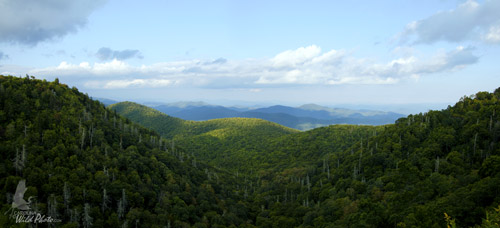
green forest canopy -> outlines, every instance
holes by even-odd
[[[133,103],[122,103],[107,110],[102,104],[63,84],[38,80],[31,77],[22,78],[0,75],[0,154],[1,194],[6,197],[1,206],[3,212],[10,209],[13,195],[20,180],[25,179],[28,189],[24,197],[36,196],[32,209],[61,220],[56,226],[73,227],[139,225],[143,227],[443,227],[453,223],[460,227],[480,226],[488,227],[499,220],[500,187],[500,118],[500,88],[493,93],[483,92],[461,98],[455,105],[443,110],[411,115],[392,124],[378,127],[366,126],[336,125],[300,132],[258,119],[222,119],[203,122],[182,121]],[[0,226],[7,227],[16,223],[2,212]]]

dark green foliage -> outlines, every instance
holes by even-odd
[[[267,158],[258,157],[263,153],[268,154],[270,142],[275,139],[282,136],[300,132],[265,120],[250,118],[227,118],[204,121],[185,121],[162,113],[152,108],[130,102],[122,102],[110,106],[111,109],[132,120],[142,125],[152,129],[160,133],[165,137],[172,139],[174,144],[196,156],[200,160],[206,161],[210,164],[219,167],[224,167],[225,170],[235,171],[240,168],[245,168],[243,172],[255,170],[256,166],[262,165],[262,161],[267,161]]]
[[[156,110],[131,102],[122,102],[118,103],[112,104],[108,107],[111,109],[133,121],[139,123],[144,126],[148,127],[163,135],[164,137],[171,138],[179,133],[180,129],[182,129],[185,121],[181,119],[173,117],[168,116]]]
[[[8,214],[4,214],[10,207],[19,180],[26,179],[27,190],[24,199],[34,195],[35,202],[30,206],[45,215],[54,216],[63,222],[53,224],[57,226],[71,225],[87,226],[91,224],[95,227],[119,227],[125,223],[134,228],[136,222],[142,227],[160,227],[177,224],[204,224],[208,226],[221,225],[225,226],[246,224],[247,217],[243,215],[237,219],[230,218],[224,214],[229,208],[238,206],[237,200],[241,198],[234,189],[237,182],[234,178],[207,165],[201,161],[194,162],[194,158],[181,149],[174,146],[154,132],[135,124],[104,107],[100,102],[92,100],[86,95],[57,82],[49,82],[28,78],[20,78],[0,76],[0,177],[0,193],[2,197],[0,227],[8,227],[15,224],[15,220],[8,218]],[[219,219],[207,220],[208,215]],[[225,201],[231,199],[236,201]]]
[[[500,119],[499,88],[494,93],[482,92],[470,97],[464,97],[455,105],[444,110],[418,114],[398,119],[395,124],[375,127],[371,126],[336,125],[300,132],[258,119],[234,118],[197,122],[172,118],[150,108],[132,103],[118,103],[109,108],[60,83],[1,76],[0,81],[0,153],[2,160],[0,164],[0,195],[6,196],[1,205],[3,211],[7,211],[19,180],[26,179],[28,190],[25,197],[36,196],[38,210],[46,214],[55,214],[64,222],[55,225],[85,225],[117,227],[122,225],[146,227],[263,227],[444,227],[453,222],[458,227],[469,227],[480,223],[482,227],[491,227],[498,223],[498,206],[500,202]],[[2,214],[0,226],[7,227],[15,223]],[[122,117],[118,113],[153,130],[146,129]]]
[[[199,131],[192,125],[184,125],[182,131],[192,134],[176,133],[176,144],[209,163],[231,171],[244,180],[251,208],[256,213],[255,224],[264,227],[291,226],[314,227],[411,227],[442,227],[446,225],[442,215],[446,212],[455,219],[459,226],[470,226],[480,223],[485,216],[484,208],[500,204],[500,193],[495,186],[500,186],[500,161],[499,156],[500,122],[498,116],[500,109],[498,91],[494,94],[482,92],[470,97],[464,97],[454,106],[444,110],[418,114],[399,119],[395,124],[379,127],[340,125],[321,128],[305,132],[257,137],[267,132],[252,135],[256,129],[249,131],[238,129],[240,137],[213,137],[221,128],[209,128],[215,132]],[[208,126],[210,122],[196,122],[201,126]],[[142,124],[144,118],[136,118]],[[229,118],[216,121],[229,121]]]

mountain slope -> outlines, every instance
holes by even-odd
[[[279,105],[274,105],[276,106],[271,106],[269,107],[252,110],[253,112],[270,113],[286,113],[293,116],[302,117],[317,118],[315,119],[326,120],[331,119],[332,117],[328,111],[322,110],[308,110],[300,108],[297,108]]]
[[[452,217],[459,227],[468,227],[483,223],[483,228],[493,221],[498,221],[500,217],[498,213],[493,213],[500,203],[500,193],[497,189],[500,184],[500,119],[498,115],[500,108],[500,88],[493,93],[481,92],[471,97],[464,97],[454,106],[441,111],[432,111],[399,119],[395,124],[382,127],[368,137],[361,135],[353,136],[353,143],[346,147],[335,148],[324,135],[329,133],[332,129],[327,129],[316,135],[312,131],[304,132],[300,139],[297,134],[284,137],[291,145],[286,149],[287,144],[278,142],[269,149],[273,151],[280,150],[295,158],[281,163],[279,158],[272,162],[273,171],[261,172],[256,180],[257,190],[253,196],[254,203],[259,204],[265,209],[256,217],[256,225],[260,227],[298,227],[445,227],[447,223],[443,217],[446,211],[449,223]],[[489,219],[485,220],[485,211],[490,211]],[[289,165],[292,160],[296,165]]]
[[[0,227],[19,226],[11,216],[13,196],[20,180],[26,179],[27,190],[24,197],[37,196],[30,206],[34,212],[60,219],[54,226],[76,227],[80,226],[113,227],[126,226],[169,227],[445,227],[453,222],[459,227],[469,227],[480,224],[483,228],[499,222],[500,184],[500,88],[493,93],[482,92],[470,97],[464,97],[452,107],[439,111],[431,111],[401,118],[391,125],[379,126],[336,125],[300,132],[263,120],[243,118],[220,119],[200,122],[180,120],[132,103],[124,103],[116,109],[161,130],[162,121],[167,123],[165,135],[172,131],[173,140],[165,140],[160,134],[137,125],[79,92],[59,83],[22,78],[0,76],[0,193],[8,199],[1,202]]]
[[[178,104],[154,106],[152,107],[166,114],[187,120],[204,120],[234,117],[259,118],[277,123],[281,125],[301,130],[308,130],[313,128],[335,124],[360,124],[379,125],[392,123],[397,119],[404,116],[400,114],[390,112],[368,111],[329,108],[312,104],[304,105],[296,108],[287,106],[277,105],[264,108],[259,108],[250,110],[242,109],[229,108],[221,106],[208,105],[200,103],[183,103]]]
[[[491,211],[500,204],[500,193],[496,190],[500,183],[500,148],[498,144],[500,137],[500,101],[500,88],[494,93],[481,92],[471,97],[464,97],[455,105],[444,110],[408,116],[397,120],[395,124],[377,127],[340,125],[320,128],[309,131],[272,137],[268,140],[249,141],[228,137],[215,137],[211,134],[191,134],[178,139],[179,145],[187,151],[193,151],[223,169],[229,170],[244,178],[244,185],[240,186],[248,195],[250,210],[257,212],[255,224],[260,227],[445,227],[447,222],[443,217],[445,211],[460,226],[466,227],[488,222],[482,220],[486,217],[485,211]],[[499,219],[490,213],[489,219]]]
[[[93,100],[97,100],[104,104],[106,106],[112,105],[113,104],[118,103],[118,101],[110,99],[104,98],[92,98]]]
[[[123,116],[134,121],[152,129],[159,133],[164,137],[169,138],[173,138],[173,136],[179,134],[181,130],[185,124],[184,120],[166,115],[154,109],[148,108],[147,106],[141,105],[131,102],[120,102],[107,106],[111,109]]]
[[[176,145],[193,154],[200,159],[206,161],[212,165],[233,171],[244,163],[248,161],[247,157],[253,157],[255,153],[263,151],[268,143],[275,138],[294,133],[298,133],[298,131],[265,120],[252,118],[226,118],[203,121],[186,121],[171,117],[149,107],[129,102],[122,102],[109,107],[124,116],[142,125],[161,133],[163,137],[173,138]]]
[[[193,136],[203,134],[211,131],[223,129],[230,131],[234,134],[242,135],[244,133],[252,133],[264,135],[276,135],[287,134],[297,132],[296,130],[285,127],[275,123],[259,119],[251,118],[228,118],[214,119],[206,121],[188,121],[166,115],[153,108],[131,102],[121,102],[109,106],[109,108],[134,121],[152,129],[162,134],[166,137],[170,138],[177,135],[188,136]]]
[[[16,217],[17,209],[12,208],[12,202],[21,202],[13,196],[20,180],[25,180],[27,190],[23,199],[31,201],[29,212],[57,219],[52,225],[68,227],[88,226],[107,227],[132,226],[136,224],[146,227],[171,226],[176,227],[245,225],[249,215],[245,213],[233,214],[237,209],[245,207],[238,190],[234,190],[239,182],[231,175],[205,164],[163,139],[156,133],[137,125],[107,109],[100,102],[92,100],[87,96],[56,81],[49,82],[28,78],[0,76],[0,187],[0,192],[7,200],[1,202],[0,227],[17,226]]]
[[[202,121],[204,120],[224,118],[235,117],[240,117],[239,112],[231,109],[220,106],[203,105],[199,105],[193,106],[194,105],[180,106],[171,106],[162,105],[158,106],[154,106],[155,109],[167,114],[183,119],[188,120]]]

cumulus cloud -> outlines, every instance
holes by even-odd
[[[121,80],[111,80],[102,82],[98,81],[90,81],[85,83],[85,86],[92,88],[113,89],[118,89],[131,88],[129,87],[136,88],[145,88],[143,87],[152,88],[156,88],[163,87],[171,85],[174,81],[167,79],[123,79]]]
[[[480,58],[472,53],[476,49],[472,47],[463,48],[465,47],[459,46],[455,50],[445,53],[443,57],[442,57],[444,61],[440,61],[443,63],[441,67],[443,71],[444,70],[460,68],[476,63],[479,59]]]
[[[215,60],[204,63],[207,65],[212,64],[223,64],[227,62],[227,59],[223,58],[217,58],[219,59],[215,59]]]
[[[459,5],[457,8],[451,10],[439,12],[427,18],[409,23],[404,30],[399,36],[400,41],[404,43],[419,43],[430,44],[439,41],[458,42],[466,40],[482,40],[492,41],[496,43],[498,39],[498,26],[500,23],[500,0],[487,0],[480,4],[477,1],[469,0]]]
[[[452,50],[441,50],[430,56],[417,56],[407,52],[399,58],[384,62],[368,59],[355,57],[349,52],[342,50],[336,50],[322,51],[320,47],[314,45],[293,50],[288,50],[278,54],[271,58],[261,59],[231,60],[222,59],[210,60],[193,60],[165,62],[148,65],[134,66],[116,59],[107,62],[91,64],[87,62],[76,64],[61,62],[58,66],[29,70],[27,74],[39,76],[48,76],[55,75],[70,78],[86,79],[84,86],[94,88],[110,89],[136,87],[164,87],[179,86],[213,88],[240,88],[253,89],[258,88],[303,85],[372,84],[394,84],[402,80],[417,79],[424,75],[434,74],[442,72],[459,70],[478,61],[479,57],[474,54],[474,48],[460,46]],[[27,72],[18,72],[22,74]]]
[[[402,79],[409,78],[415,78],[422,74],[429,74],[458,69],[477,62],[479,58],[473,54],[474,48],[470,47],[467,48],[459,47],[457,49],[447,52],[440,52],[430,57],[425,57],[420,59],[413,55],[389,61],[388,63],[377,63],[367,59],[351,57],[343,51],[332,50],[323,54],[310,55],[308,59],[302,56],[298,56],[301,62],[300,66],[295,65],[294,67],[286,70],[270,72],[266,72],[255,82],[259,84],[393,84]]]
[[[9,0],[0,0],[0,42],[7,42],[31,45],[35,45],[40,42],[65,36],[69,33],[76,31],[87,23],[87,19],[92,12],[100,6],[104,4],[107,0],[97,0],[93,1],[83,0],[73,0],[69,1],[61,0],[17,0],[13,1]]]
[[[31,70],[29,73],[35,75],[55,75],[70,76],[77,75],[75,76],[94,75],[98,76],[107,75],[127,75],[133,73],[137,71],[137,69],[123,62],[115,59],[111,61],[103,63],[94,63],[91,67],[91,64],[87,62],[83,62],[79,64],[73,64],[63,61],[57,66]]]
[[[494,26],[490,27],[489,31],[483,36],[483,40],[490,43],[500,43],[500,25],[496,25],[498,26]]]
[[[124,60],[136,57],[142,59],[143,57],[140,52],[139,50],[134,50],[128,49],[120,51],[114,50],[111,49],[106,47],[103,47],[99,49],[95,55],[102,61],[115,59],[120,60]]]
[[[281,53],[272,58],[271,61],[275,67],[294,67],[301,64],[310,59],[319,55],[321,51],[319,47],[315,45],[313,45],[306,47],[302,47],[295,50],[288,50]]]

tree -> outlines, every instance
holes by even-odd
[[[69,214],[69,206],[71,197],[71,193],[69,188],[68,186],[68,182],[64,182],[63,193],[63,201],[65,208],[66,215],[67,214]]]
[[[85,203],[84,208],[83,220],[83,224],[84,228],[87,228],[92,227],[93,223],[93,219],[90,215],[90,211],[91,209],[89,204],[87,203]]]

